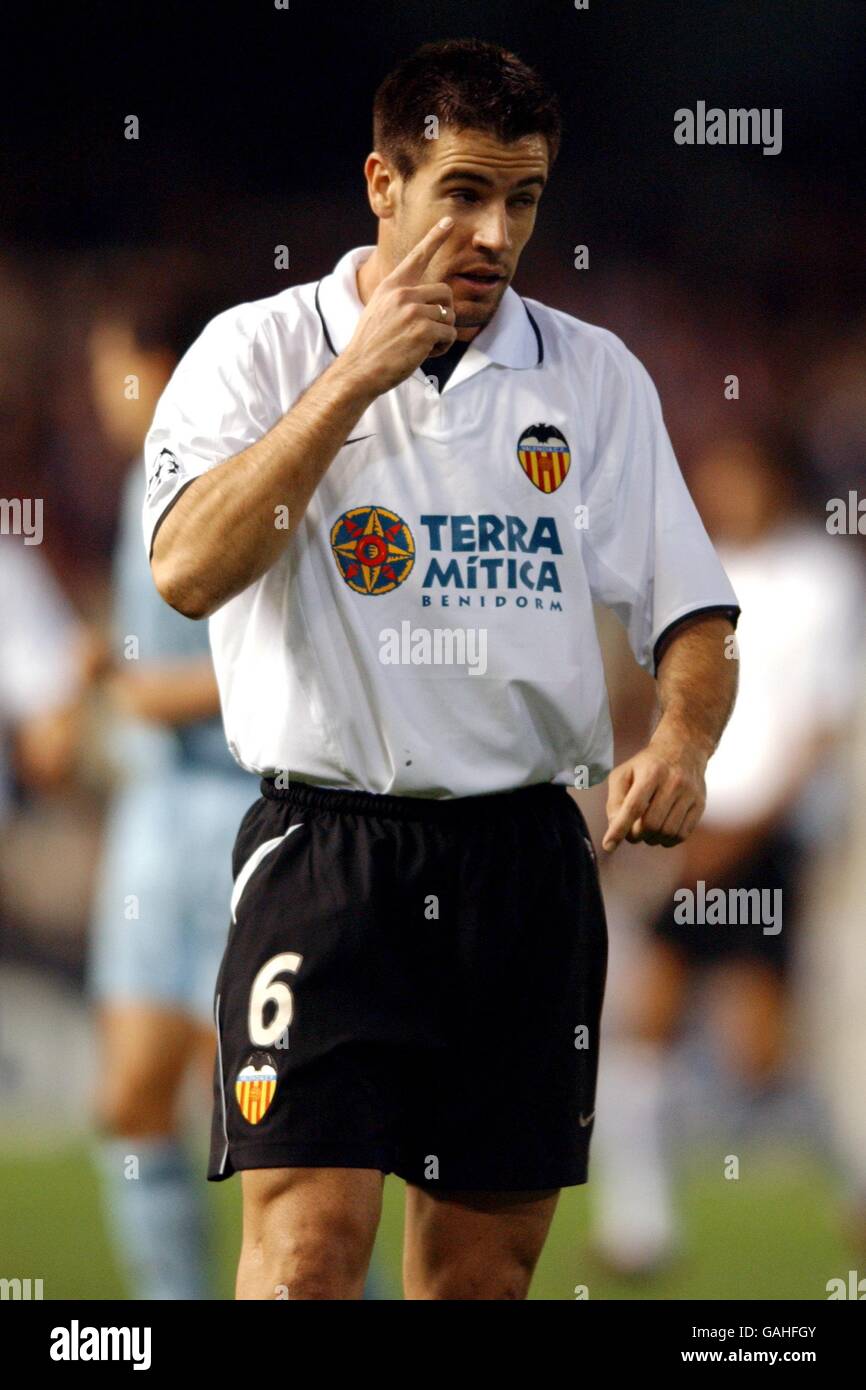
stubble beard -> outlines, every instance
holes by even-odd
[[[489,308],[479,304],[471,304],[461,312],[455,314],[455,328],[459,329],[472,328],[483,329],[489,324],[497,311],[508,286],[507,282],[497,288],[497,292],[494,300]]]

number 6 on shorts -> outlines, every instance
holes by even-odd
[[[297,974],[304,956],[296,952],[285,952],[270,958],[257,973],[251,990],[248,1019],[249,1036],[253,1044],[264,1048],[272,1045],[291,1023],[293,1015],[293,995],[289,985],[275,977],[284,973]],[[275,1013],[269,1024],[264,1022],[266,1009],[269,1002],[275,1004]]]

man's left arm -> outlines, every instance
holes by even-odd
[[[733,625],[727,618],[707,615],[677,626],[661,653],[656,675],[661,716],[647,747],[611,772],[607,805],[608,827],[602,842],[602,849],[611,853],[623,839],[671,847],[684,841],[699,823],[706,801],[704,773],[732,711],[736,694],[738,663],[730,654]]]

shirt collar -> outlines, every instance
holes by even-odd
[[[538,366],[543,359],[543,345],[539,329],[520,296],[509,285],[493,318],[472,340],[458,367],[468,360],[475,361],[477,370],[488,362],[519,369]],[[356,275],[359,267],[375,250],[375,246],[362,246],[349,251],[339,261],[333,271],[319,282],[316,289],[316,304],[329,346],[336,355],[343,352],[351,339],[363,308],[357,289]]]

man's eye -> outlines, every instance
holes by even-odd
[[[533,197],[525,196],[513,200],[514,205],[522,207],[531,207],[535,205],[536,201]]]
[[[471,202],[476,200],[477,196],[473,190],[453,190],[451,194],[452,198],[464,199]]]

